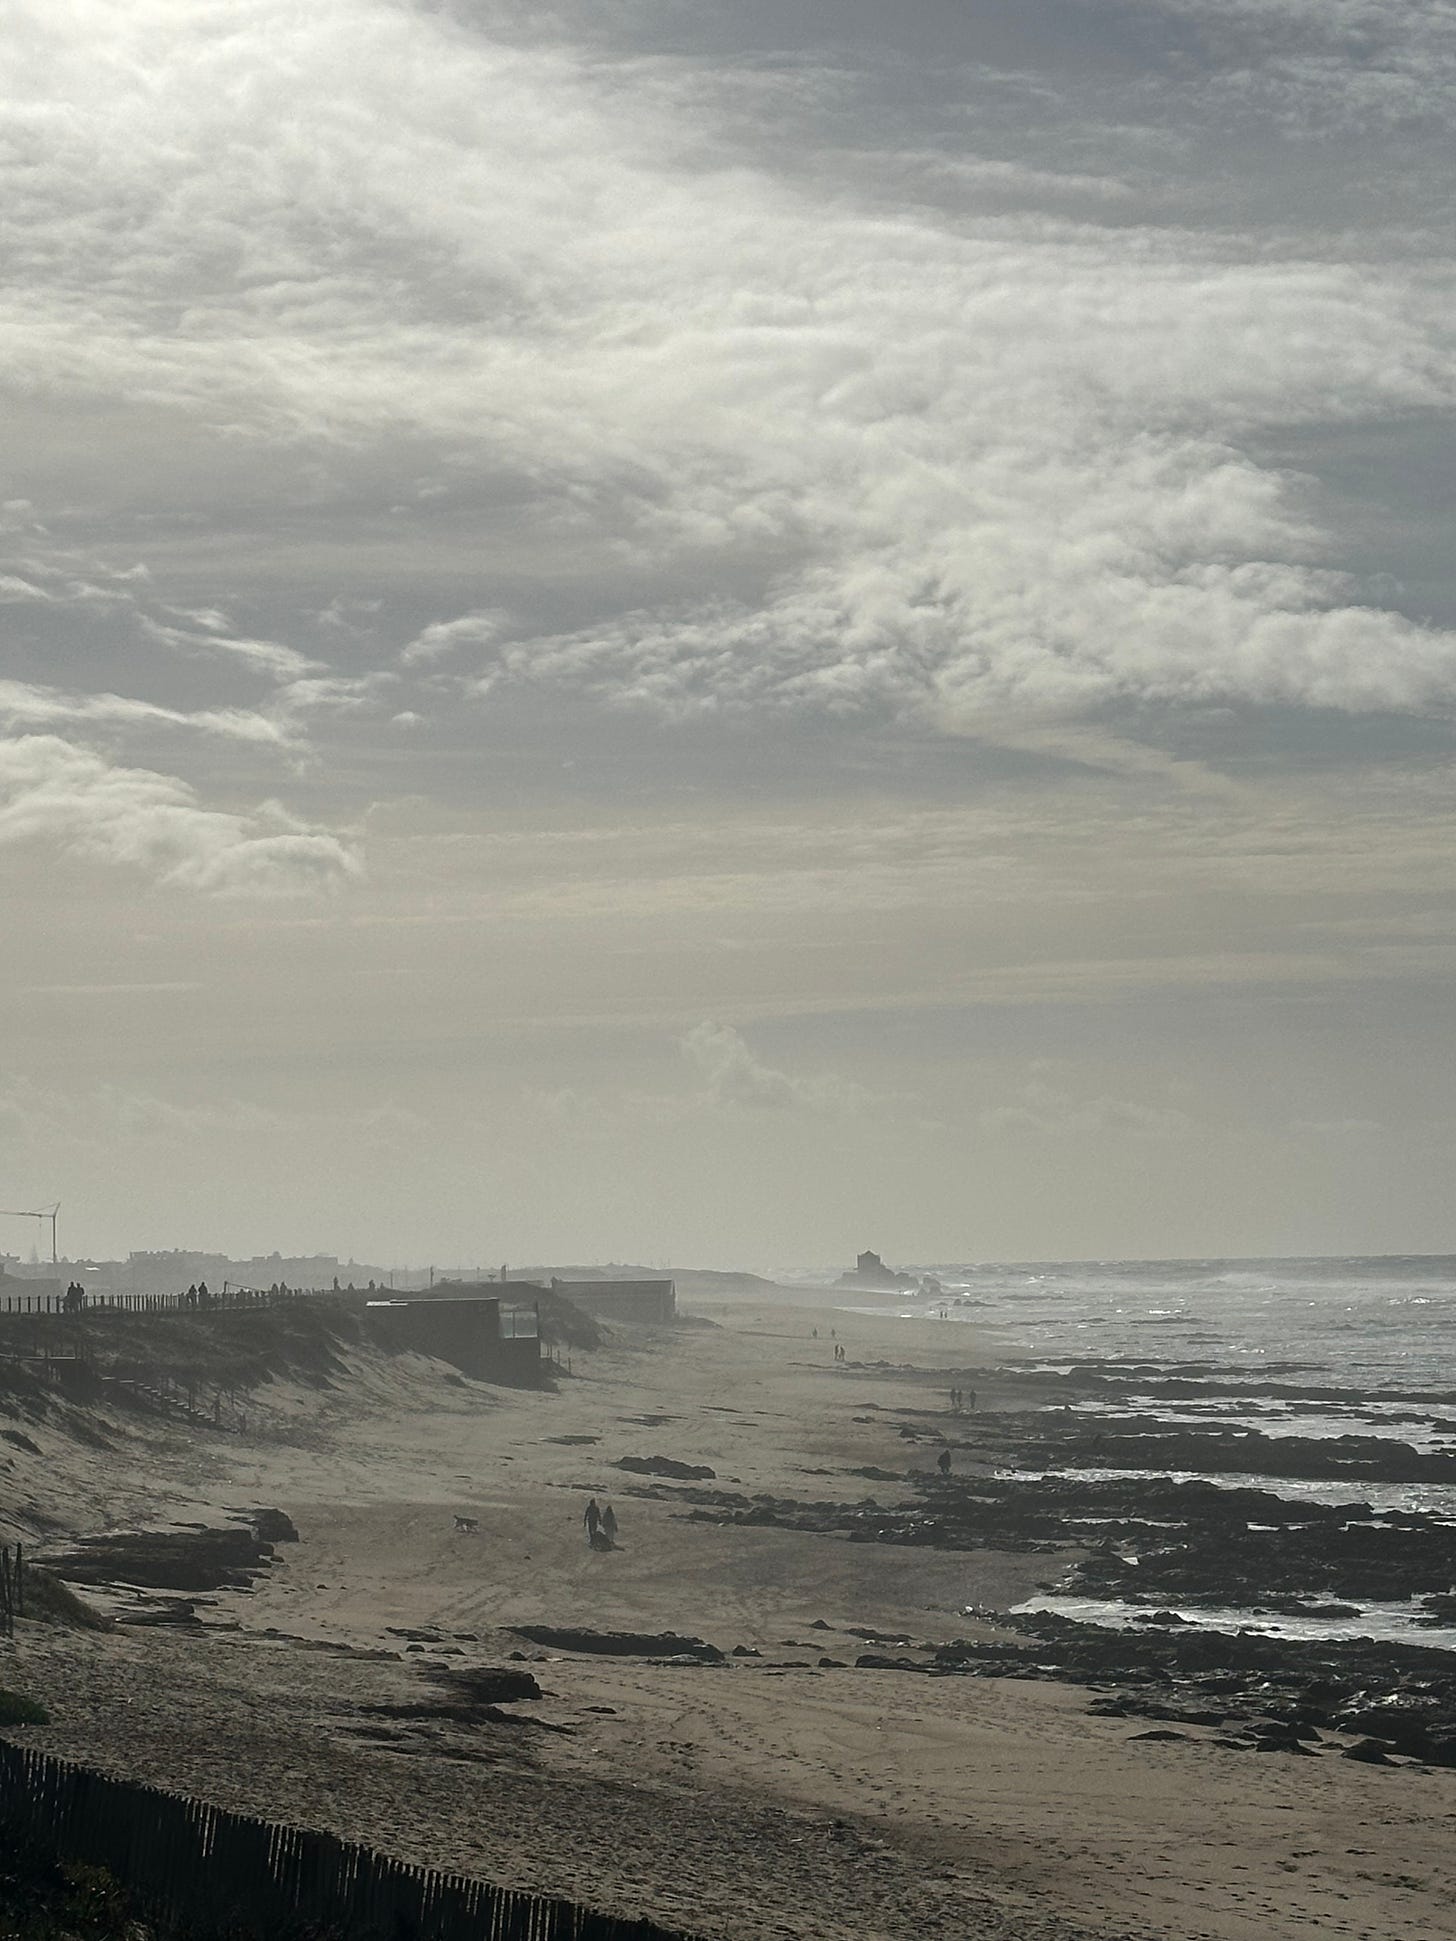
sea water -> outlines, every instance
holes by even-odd
[[[1117,1399],[1085,1398],[1072,1406],[1089,1417],[1143,1415],[1192,1429],[1251,1428],[1270,1436],[1373,1436],[1404,1442],[1424,1454],[1456,1453],[1456,1255],[1327,1259],[1058,1262],[1010,1264],[932,1263],[909,1270],[937,1280],[943,1293],[888,1295],[872,1303],[880,1312],[972,1324],[992,1335],[1006,1366],[1063,1374],[1089,1362],[1133,1385]],[[1263,1491],[1292,1502],[1368,1504],[1377,1515],[1410,1510],[1456,1521],[1456,1486],[1436,1483],[1392,1483],[1355,1477],[1326,1482],[1255,1476],[1211,1468],[1175,1478]],[[1291,1617],[1168,1604],[1191,1623],[1226,1630],[1248,1627],[1287,1637],[1379,1637],[1456,1650],[1456,1627],[1418,1625],[1416,1606],[1365,1606],[1359,1619]],[[1021,1608],[1057,1610],[1093,1623],[1124,1624],[1141,1615],[1139,1606],[1049,1593]],[[1219,1384],[1216,1395],[1160,1396],[1154,1388],[1172,1377]],[[1169,1472],[1077,1469],[1078,1477],[1135,1480]],[[1258,1392],[1272,1383],[1284,1391],[1276,1397]]]

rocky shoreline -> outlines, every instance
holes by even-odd
[[[1093,1622],[1052,1609],[977,1613],[996,1635],[943,1642],[869,1638],[858,1667],[939,1675],[1055,1679],[1096,1688],[1095,1711],[1217,1731],[1230,1747],[1307,1755],[1325,1745],[1356,1758],[1456,1766],[1456,1653],[1419,1633],[1456,1622],[1456,1455],[1405,1440],[1407,1424],[1425,1439],[1456,1433],[1456,1392],[1301,1385],[1290,1368],[1244,1382],[1241,1371],[1198,1365],[1090,1363],[1053,1372],[1008,1367],[983,1378],[998,1406],[972,1416],[870,1405],[855,1419],[893,1434],[910,1466],[867,1465],[855,1472],[875,1489],[856,1499],[806,1498],[646,1480],[633,1493],[669,1500],[687,1521],[823,1534],[852,1542],[961,1551],[1046,1552],[1051,1591],[1121,1613],[1122,1622]],[[1230,1417],[1274,1402],[1287,1412],[1287,1434],[1216,1416],[1205,1428],[1168,1417],[1196,1396]],[[1362,1492],[1397,1494],[1401,1485],[1438,1497],[1450,1486],[1454,1509],[1377,1507]],[[1300,1434],[1300,1415],[1349,1416],[1350,1433]],[[1410,1637],[1359,1634],[1367,1606],[1380,1606],[1377,1632],[1398,1619]],[[1298,1485],[1338,1486],[1336,1502],[1300,1495]],[[1280,1635],[1281,1618],[1312,1634],[1324,1624],[1347,1635]],[[882,1364],[851,1367],[851,1374],[905,1374]]]

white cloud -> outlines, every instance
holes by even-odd
[[[463,646],[488,646],[502,636],[510,623],[510,616],[501,608],[474,611],[451,621],[433,623],[407,644],[400,653],[401,664],[407,666],[427,665],[447,656]]]
[[[115,766],[91,750],[54,736],[30,735],[0,742],[0,845],[42,840],[83,857],[140,870],[163,884],[206,893],[273,895],[327,890],[360,875],[355,852],[335,834],[303,828],[272,802],[245,814],[205,808],[181,780],[148,770]]]
[[[1354,710],[1442,707],[1456,690],[1456,640],[1375,605],[1323,569],[1338,544],[1311,526],[1297,486],[1256,454],[1275,432],[1450,407],[1456,385],[1445,263],[1413,252],[1363,264],[1310,245],[1006,214],[985,197],[987,159],[969,162],[959,210],[864,210],[744,165],[669,62],[641,68],[493,36],[491,8],[472,25],[378,0],[326,0],[311,9],[220,0],[201,14],[149,0],[132,8],[23,9],[9,131],[23,155],[0,227],[18,296],[0,301],[0,353],[15,377],[75,400],[98,391],[193,418],[227,440],[280,451],[436,452],[435,494],[469,487],[519,507],[557,582],[589,593],[607,560],[651,587],[625,611],[598,593],[593,618],[562,633],[474,608],[418,632],[401,655],[407,669],[475,648],[480,693],[523,682],[581,688],[606,701],[673,712],[765,707],[890,711],[942,729],[992,725],[1004,707],[1068,716],[1113,702],[1235,700]],[[159,639],[285,680],[312,670],[296,647],[157,622]],[[1221,11],[1313,31],[1313,8],[1269,5]],[[1347,36],[1392,26],[1392,7],[1338,8]],[[713,598],[684,600],[706,557],[715,562]],[[1434,35],[1445,11],[1415,8]]]
[[[418,1138],[429,1126],[422,1116],[394,1102],[367,1102],[352,1110],[321,1108],[285,1111],[226,1093],[180,1099],[111,1083],[79,1089],[56,1090],[24,1074],[7,1077],[0,1085],[0,1128],[11,1140],[45,1146],[63,1144],[107,1150],[118,1141],[175,1146],[229,1139],[302,1137],[354,1138],[365,1148],[396,1149]]]
[[[754,1054],[737,1029],[721,1023],[706,1020],[692,1027],[681,1039],[681,1050],[705,1081],[707,1101],[720,1108],[776,1111],[805,1110],[829,1114],[859,1111],[872,1098],[868,1089],[832,1074],[797,1077],[767,1065]]]
[[[1043,1079],[1032,1079],[1022,1090],[1016,1103],[985,1110],[979,1116],[980,1126],[989,1131],[1020,1131],[1059,1139],[1108,1134],[1159,1140],[1182,1138],[1194,1129],[1193,1120],[1179,1109],[1105,1095],[1080,1097]]]
[[[202,626],[184,628],[164,623],[150,616],[141,616],[141,624],[153,638],[183,652],[233,658],[255,671],[275,679],[297,679],[320,671],[321,664],[284,643],[236,636],[220,630],[221,615],[202,615]]]
[[[243,709],[206,709],[187,712],[110,693],[75,694],[38,684],[0,679],[0,719],[12,727],[31,727],[69,723],[125,728],[164,726],[186,728],[251,743],[284,746],[287,738],[276,722],[257,712]]]
[[[1187,61],[1169,84],[1183,98],[1199,98],[1203,112],[1232,107],[1254,112],[1286,134],[1363,133],[1375,129],[1408,134],[1414,125],[1445,121],[1456,98],[1456,12],[1448,0],[1128,0],[1139,11],[1180,24],[1203,56],[1192,68],[1196,79],[1190,86]]]

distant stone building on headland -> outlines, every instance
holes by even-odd
[[[879,1255],[870,1250],[857,1255],[857,1268],[840,1276],[836,1284],[842,1287],[881,1291],[892,1291],[914,1288],[918,1285],[916,1276],[899,1272],[887,1267]]]

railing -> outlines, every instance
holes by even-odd
[[[86,1767],[0,1741],[0,1830],[67,1859],[106,1869],[163,1929],[184,1925],[193,1934],[272,1941],[291,1933],[348,1935],[350,1941],[685,1941],[685,1937],[646,1921],[622,1920],[561,1900],[510,1890],[462,1876],[418,1867],[332,1836],[241,1816],[184,1796],[109,1778]]]
[[[190,1298],[186,1292],[153,1294],[86,1294],[78,1304],[64,1295],[27,1295],[10,1292],[0,1296],[0,1313],[77,1319],[81,1315],[124,1313],[204,1312],[273,1307],[311,1300],[361,1300],[367,1298],[361,1291],[284,1289],[276,1290],[233,1289],[211,1292],[205,1297]]]

